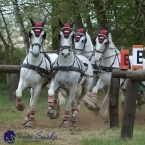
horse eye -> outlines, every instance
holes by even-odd
[[[85,40],[82,40],[82,44],[84,41]]]

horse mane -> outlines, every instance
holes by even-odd
[[[110,32],[108,35],[109,43],[110,41],[109,46],[109,48],[116,48],[116,47],[113,42],[112,40],[112,36]]]

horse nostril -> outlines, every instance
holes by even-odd
[[[68,57],[70,54],[71,53],[68,53]]]

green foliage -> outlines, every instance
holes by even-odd
[[[13,57],[14,63],[15,65],[19,65],[21,61],[25,58],[26,54],[25,50],[23,49],[14,49],[13,53]]]

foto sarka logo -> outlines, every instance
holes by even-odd
[[[7,130],[4,134],[4,141],[9,144],[13,144],[15,141],[15,137],[16,135],[13,130]]]
[[[24,132],[19,132],[15,134],[13,130],[8,130],[4,133],[3,138],[5,143],[9,144],[13,144],[15,141],[15,139],[18,139],[18,142],[43,142],[48,140],[52,140],[53,141],[58,139],[56,134],[54,133],[56,132],[52,132],[51,134],[44,133],[41,131],[40,131],[35,135],[33,134],[32,136],[30,133]]]

